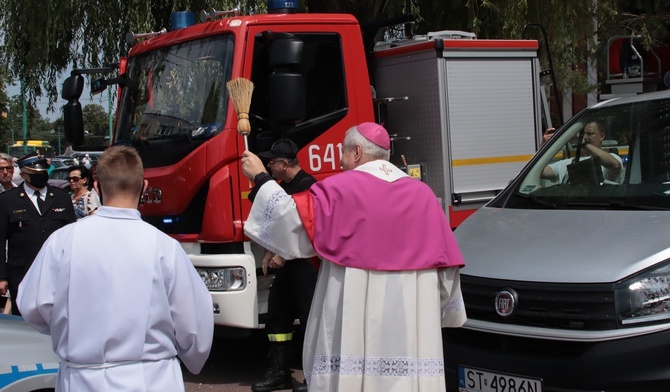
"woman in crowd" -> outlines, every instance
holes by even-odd
[[[92,180],[89,170],[83,165],[69,167],[69,174],[67,179],[73,192],[72,197],[73,206],[78,219],[79,219],[92,214],[101,206],[98,195],[92,192],[91,191],[93,181]]]

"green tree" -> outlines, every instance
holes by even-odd
[[[98,104],[88,104],[82,108],[84,128],[92,137],[94,135],[103,137],[109,135],[109,118],[104,108]]]
[[[4,44],[0,49],[0,53],[6,61],[1,65],[11,80],[22,81],[33,104],[37,97],[47,95],[52,105],[57,101],[60,87],[56,85],[57,80],[68,67],[98,67],[105,64],[118,62],[120,56],[125,55],[130,47],[126,40],[127,33],[157,31],[163,28],[170,29],[170,13],[179,10],[190,10],[195,12],[212,7],[219,9],[233,9],[237,1],[230,0],[208,1],[204,0],[104,1],[90,1],[74,0],[65,2],[58,0],[0,0],[0,22]],[[263,10],[253,1],[243,1],[243,12]]]
[[[0,21],[3,46],[0,53],[6,61],[1,66],[12,80],[22,80],[32,102],[45,93],[53,105],[58,99],[57,79],[69,67],[94,67],[117,62],[120,56],[126,55],[130,46],[125,39],[128,32],[146,32],[169,28],[171,11],[190,10],[198,13],[202,8],[231,9],[239,2],[231,0],[186,0],[120,1],[0,0]],[[518,1],[496,0],[409,0],[416,18],[415,33],[447,29],[459,29],[476,32],[480,38],[520,38],[525,23],[539,23],[546,27],[560,83],[579,91],[593,88],[586,83],[582,69],[588,61],[603,55],[603,43],[614,34],[643,34],[647,45],[668,41],[667,20],[670,14],[670,1],[614,0],[534,0]],[[344,12],[354,14],[362,24],[400,15],[408,0],[300,0],[301,9],[313,12]],[[266,0],[243,0],[242,13],[265,13]]]
[[[30,138],[37,140],[48,140],[52,138],[51,129],[51,124],[48,119],[44,119],[38,111],[37,112],[38,117],[34,118],[32,122],[32,126],[30,129]]]
[[[8,103],[9,101],[3,85],[0,88],[0,152],[6,152],[8,145],[11,140],[11,131],[10,124],[8,118]]]
[[[438,2],[430,0],[415,0],[421,16],[418,19],[418,32],[424,32],[444,29],[446,25],[451,29],[461,29],[474,32],[481,38],[514,39],[524,38],[539,39],[543,66],[547,68],[547,52],[539,29],[529,28],[524,36],[524,26],[529,23],[542,25],[546,30],[555,73],[560,89],[569,88],[575,92],[590,92],[596,87],[587,80],[585,70],[589,62],[597,61],[601,78],[605,71],[607,42],[610,37],[617,35],[644,35],[646,47],[670,45],[670,31],[667,26],[670,13],[670,1],[651,2],[638,0],[529,0],[520,2],[501,0],[449,0]]]
[[[7,99],[7,122],[9,126],[8,139],[11,143],[12,134],[15,141],[23,140],[23,101],[21,95],[16,95]],[[32,139],[45,140],[40,138],[46,127],[46,122],[42,117],[40,111],[31,103],[27,102],[26,107],[27,139]]]
[[[49,129],[53,131],[48,139],[49,143],[54,149],[54,155],[60,155],[65,150],[66,146],[65,141],[63,119],[61,117],[48,124]]]
[[[85,133],[85,142],[83,147],[86,149],[95,150],[100,150],[105,148],[109,143],[108,137],[109,133],[109,118],[108,114],[102,106],[98,104],[88,104],[82,108],[83,116],[83,122]]]

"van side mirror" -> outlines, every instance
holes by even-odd
[[[64,132],[65,140],[70,143],[76,146],[84,145],[83,114],[81,104],[79,101],[83,90],[84,78],[80,75],[74,75],[69,77],[64,82],[61,97],[69,102],[63,108]]]

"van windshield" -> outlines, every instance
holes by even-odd
[[[552,137],[546,148],[541,150],[521,177],[506,194],[506,198],[496,200],[491,204],[510,208],[575,209],[664,210],[670,208],[670,96],[666,95],[662,99],[637,100],[600,106],[587,110],[575,118]]]

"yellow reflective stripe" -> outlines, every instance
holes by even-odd
[[[280,342],[291,341],[292,339],[292,331],[291,333],[281,334],[268,334],[268,337],[269,341],[274,342]]]
[[[497,157],[470,158],[468,159],[458,159],[452,160],[452,167],[462,166],[485,165],[491,164],[508,163],[523,163],[527,162],[531,159],[533,155],[531,154],[529,155],[503,156]]]
[[[248,197],[250,193],[250,191],[243,191],[245,192],[241,192],[241,195],[242,199],[248,199]]]

